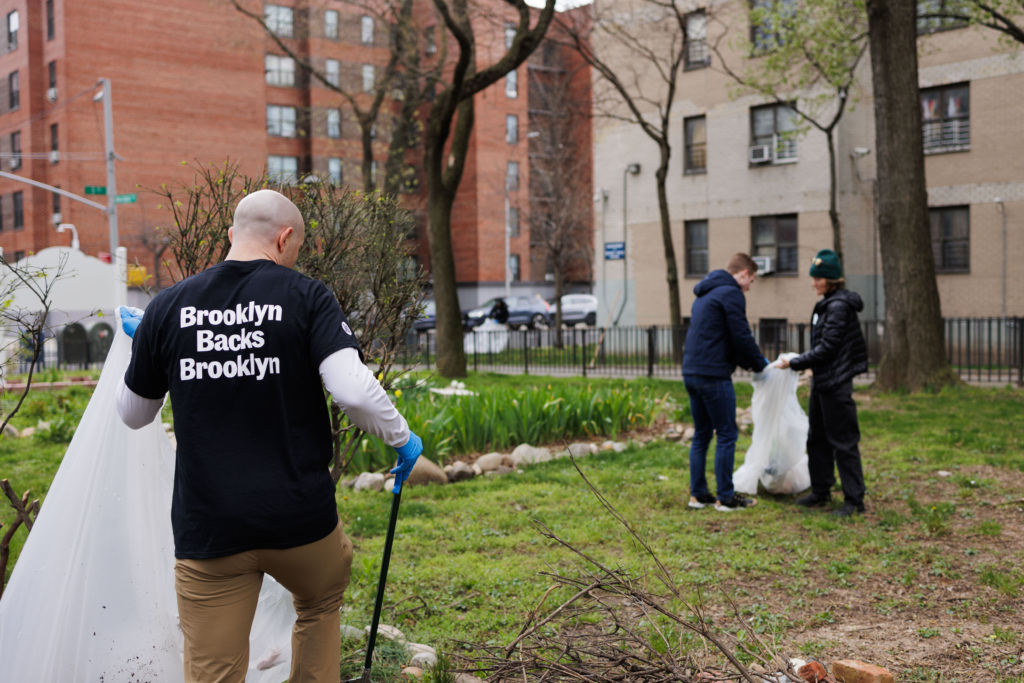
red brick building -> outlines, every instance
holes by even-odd
[[[348,105],[284,54],[258,23],[238,12],[228,0],[177,0],[172,3],[149,0],[0,0],[0,19],[8,38],[0,41],[0,170],[53,186],[106,205],[109,197],[85,192],[107,187],[103,103],[99,79],[110,79],[117,195],[130,195],[117,208],[120,245],[128,247],[130,261],[159,272],[157,228],[168,223],[169,214],[150,189],[192,179],[193,171],[182,164],[221,164],[230,158],[249,174],[267,169],[294,178],[317,172],[344,184],[360,187],[360,133]],[[504,286],[504,226],[519,214],[519,232],[510,239],[512,262],[519,261],[519,287],[540,291],[545,287],[545,263],[531,254],[529,223],[529,65],[517,69],[515,89],[506,80],[476,96],[476,127],[452,222],[458,279],[466,305]],[[242,5],[260,13],[294,51],[351,92],[371,91],[375,73],[388,58],[390,30],[380,19],[360,14],[351,4],[328,0],[309,5],[289,0],[268,3],[246,0]],[[0,177],[0,245],[8,259],[52,245],[69,244],[71,236],[56,232],[56,221],[76,225],[82,250],[93,255],[110,251],[108,216],[103,211],[15,180]],[[503,27],[493,22],[480,24],[493,40],[480,40],[478,59],[483,64],[504,40]],[[374,141],[375,156],[382,165],[387,153],[387,125]],[[427,267],[426,225],[419,226],[417,256]],[[423,187],[414,184],[407,200],[414,210],[424,206]],[[518,185],[507,178],[518,169]]]

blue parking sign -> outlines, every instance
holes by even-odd
[[[605,242],[605,260],[623,260],[625,257],[625,242],[619,241],[621,242]]]

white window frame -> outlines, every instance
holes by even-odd
[[[324,74],[325,80],[333,86],[338,87],[340,83],[340,61],[333,59],[327,59],[325,62]]]
[[[328,39],[335,40],[339,39],[339,12],[336,10],[331,10],[329,9],[324,11],[324,37]]]
[[[292,138],[296,137],[297,128],[296,123],[297,113],[295,107],[269,104],[266,106],[267,118],[267,133],[272,136]]]
[[[271,155],[267,157],[267,175],[272,181],[284,184],[296,184],[298,181],[298,157],[292,156]]]
[[[334,108],[327,110],[326,119],[326,131],[327,137],[336,139],[341,137],[341,114],[339,110]]]
[[[363,15],[360,22],[360,33],[361,43],[366,46],[374,46],[375,28],[375,22],[373,16]]]
[[[267,85],[282,87],[294,87],[295,83],[295,62],[293,58],[284,56],[268,54],[265,57],[265,65],[266,81]]]
[[[772,153],[771,164],[775,165],[779,164],[796,163],[798,159],[797,134],[799,123],[799,116],[793,108],[784,104],[777,103],[764,106],[751,107],[750,114],[751,146],[770,145]],[[755,135],[755,121],[756,112],[771,111],[773,116],[773,131],[770,136],[766,134],[759,136]],[[786,110],[791,111],[790,118],[793,123],[793,128],[789,130],[780,130],[780,114]]]
[[[505,135],[506,143],[511,144],[517,144],[519,139],[518,130],[519,127],[518,116],[514,114],[506,114],[506,128]]]
[[[376,83],[375,65],[371,64],[362,64],[362,89],[364,93],[372,94],[374,92]]]
[[[264,9],[264,19],[268,31],[279,37],[286,38],[290,38],[294,36],[294,8],[267,4]]]
[[[342,160],[339,158],[333,157],[328,159],[328,179],[333,185],[340,186],[343,178],[342,171]]]
[[[507,50],[511,48],[517,31],[517,27],[515,23],[510,22],[506,22],[504,30],[504,41],[505,49]]]
[[[506,190],[510,192],[517,192],[520,187],[520,174],[519,163],[516,161],[507,161],[506,180]]]
[[[505,94],[507,98],[514,99],[518,97],[518,86],[517,71],[513,70],[506,74],[505,81]]]

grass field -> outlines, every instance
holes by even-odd
[[[900,681],[1024,681],[1024,625],[1024,433],[1020,428],[1024,393],[1009,389],[960,388],[935,395],[887,395],[859,392],[863,456],[868,488],[867,515],[840,521],[823,512],[798,509],[789,497],[762,496],[756,508],[732,514],[687,509],[688,487],[684,446],[659,440],[616,454],[590,456],[579,461],[581,469],[648,541],[680,585],[703,594],[710,616],[724,628],[730,628],[720,587],[735,599],[745,620],[788,655],[823,659],[856,658],[888,667]],[[383,620],[404,630],[411,639],[471,657],[464,643],[510,643],[552,582],[541,571],[574,572],[568,552],[543,538],[532,522],[540,521],[565,540],[608,563],[639,572],[649,565],[617,522],[606,513],[566,458],[506,475],[441,487],[409,488],[404,492]],[[369,622],[390,501],[386,495],[339,490],[338,509],[357,550],[343,621],[360,627]],[[33,438],[32,443],[0,440],[0,477],[9,478],[17,489],[44,493],[63,452],[61,445]],[[678,381],[634,381],[632,385],[673,396],[679,408],[669,419],[686,418],[685,390]],[[561,381],[535,377],[471,376],[468,388],[496,384],[525,388]],[[740,405],[749,405],[750,385],[737,385]],[[741,436],[738,465],[750,436]]]

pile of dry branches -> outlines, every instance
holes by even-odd
[[[780,683],[787,678],[800,680],[787,661],[746,622],[726,594],[738,624],[734,631],[712,626],[700,600],[688,600],[650,547],[600,492],[591,484],[573,460],[580,476],[609,513],[627,530],[634,543],[651,562],[650,568],[635,575],[620,567],[612,568],[563,539],[539,522],[534,522],[542,535],[573,553],[572,576],[562,571],[541,573],[553,582],[514,640],[506,646],[468,645],[467,667],[491,681],[531,681],[578,680],[621,683],[744,680],[750,683]],[[560,594],[569,596],[556,606],[547,605],[549,597]]]

